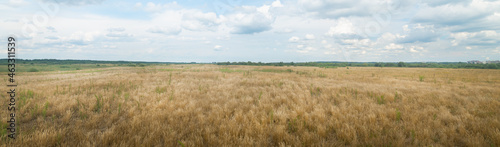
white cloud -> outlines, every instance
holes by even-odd
[[[174,2],[163,4],[156,4],[152,2],[148,2],[143,8],[145,11],[152,12],[161,12],[167,10],[169,10],[170,11],[179,9],[181,7],[177,4],[178,3],[174,1]],[[142,7],[142,5],[138,7]],[[137,5],[138,4],[134,5],[137,6]]]
[[[343,38],[351,38],[358,37],[358,32],[357,34],[356,28],[351,21],[345,18],[341,18],[336,21],[335,22],[335,23],[328,31],[325,35],[330,37]]]
[[[121,32],[125,31],[125,28],[123,27],[112,27],[107,29],[109,30],[107,31],[114,32]]]
[[[425,23],[438,25],[449,26],[463,26],[466,24],[473,24],[477,25],[481,21],[497,12],[500,7],[500,1],[475,0],[470,3],[459,5],[454,5],[446,4],[443,0],[438,1],[438,3],[444,3],[447,5],[432,5],[429,7],[422,7],[412,19],[413,22],[421,23]]]
[[[153,33],[168,35],[179,35],[177,34],[181,33],[182,29],[179,27],[166,27],[154,26],[156,27],[152,27],[148,29],[148,32]]]
[[[9,0],[8,4],[12,6],[18,7],[19,6],[28,5],[29,3],[23,0]]]
[[[271,26],[274,21],[274,19],[268,12],[268,11],[270,7],[265,5],[261,7],[243,6],[239,12],[232,14],[227,15],[226,19],[226,24],[232,28],[231,33],[238,34],[253,34],[262,32],[270,30],[273,27]]]
[[[300,39],[299,37],[294,36],[292,37],[287,41],[294,43],[298,42]]]
[[[423,47],[417,46],[411,46],[409,49],[410,52],[413,53],[417,53],[423,51]]]
[[[296,51],[299,53],[308,53],[312,51],[317,50],[313,47],[304,47],[306,48],[301,47]]]
[[[305,39],[310,40],[314,40],[315,38],[316,37],[312,34],[306,34]]]
[[[406,32],[407,34],[397,40],[399,44],[400,43],[405,43],[424,42],[432,42],[436,40],[441,34],[435,30],[434,26],[432,25],[425,25],[417,24],[413,26],[413,28]]]
[[[71,5],[76,6],[85,5],[89,5],[100,4],[106,0],[57,0],[56,2],[60,4]],[[42,0],[45,2],[54,2],[54,0]]]
[[[392,50],[397,49],[401,49],[404,47],[402,45],[398,45],[398,44],[391,43],[391,44],[385,46],[385,49]]]
[[[139,8],[142,7],[142,3],[138,2],[134,5],[135,8]]]
[[[295,32],[291,29],[287,28],[283,29],[279,29],[273,32],[277,33],[282,34]]]
[[[204,13],[200,11],[190,10],[191,11],[186,11],[183,13],[182,20],[182,27],[185,29],[193,31],[216,31],[217,28],[221,22],[220,20],[215,13],[210,12],[208,13]]]
[[[273,7],[285,7],[281,4],[280,0],[278,0],[274,1],[271,5]]]
[[[215,45],[213,49],[215,51],[224,51],[224,50],[223,46],[219,45]]]

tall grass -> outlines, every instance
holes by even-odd
[[[115,67],[110,70],[101,64],[102,71],[91,73],[86,70],[67,72],[54,72],[48,71],[20,74],[18,78],[25,81],[19,92],[19,101],[23,105],[16,115],[20,132],[18,138],[10,142],[6,141],[6,120],[0,122],[0,146],[218,146],[500,146],[500,101],[498,97],[500,93],[500,70],[463,69],[371,68],[358,67],[350,68],[282,67],[230,66],[202,65],[182,65],[131,67],[127,66]],[[1,108],[0,116],[8,116],[9,112]],[[61,67],[57,64],[57,68],[71,69],[76,67]],[[7,97],[6,93],[2,93],[2,97]],[[421,83],[420,76],[425,77]]]

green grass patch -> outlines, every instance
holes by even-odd
[[[158,71],[182,71],[182,69],[177,69],[165,68],[161,68],[163,69],[158,69]]]
[[[255,71],[266,72],[281,73],[291,73],[294,71],[290,69],[255,69]]]
[[[219,69],[219,71],[226,73],[241,72],[246,72],[243,70],[232,69],[226,68],[221,68],[223,69]]]

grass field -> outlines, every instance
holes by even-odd
[[[500,146],[500,70],[476,69],[391,68],[361,67],[337,68],[194,65],[163,65],[139,67],[114,66],[109,65],[104,67],[64,71],[58,70],[45,70],[30,72],[19,72],[16,78],[19,82],[17,100],[18,138],[14,141],[7,138],[7,89],[1,92],[0,129],[0,146],[220,146],[423,146]],[[7,74],[3,72],[3,83],[7,83]]]

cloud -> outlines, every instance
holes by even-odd
[[[469,5],[439,5],[435,7],[424,7],[419,10],[412,19],[411,21],[415,23],[424,23],[437,25],[448,26],[458,26],[466,24],[475,24],[480,21],[496,13],[500,7],[500,2],[498,1],[492,2],[480,0],[472,1]],[[437,1],[438,3],[445,2],[452,2],[448,1],[440,0],[442,1]],[[466,2],[464,1],[457,1],[460,2]]]
[[[215,45],[213,49],[215,50],[213,51],[223,51],[222,46],[220,45]]]
[[[285,7],[281,4],[280,0],[278,0],[274,1],[271,5],[273,7]]]
[[[492,46],[490,47],[498,46],[499,43],[500,45],[500,35],[497,31],[491,30],[483,30],[485,31],[473,32],[467,32],[451,33],[450,38],[454,39],[450,42],[455,46],[459,45],[464,46]]]
[[[46,28],[49,32],[56,33],[57,32],[55,28],[51,26],[47,26]]]
[[[441,34],[436,31],[433,25],[425,25],[417,24],[404,35],[400,37],[397,41],[399,43],[406,43],[425,42],[431,42],[436,41],[436,40]]]
[[[67,5],[78,6],[85,5],[89,5],[100,4],[104,1],[106,0],[42,0],[45,2],[57,3]]]
[[[310,40],[314,40],[315,38],[316,37],[312,34],[306,34],[305,39]]]
[[[386,46],[385,45],[385,49],[392,50],[399,49],[403,49],[403,46],[401,45],[396,44],[392,43],[390,44]]]
[[[259,7],[251,6],[245,6],[237,7],[234,13],[227,15],[226,20],[227,25],[231,27],[232,29],[231,33],[236,34],[254,34],[270,30],[272,29],[272,25],[275,21],[275,17],[272,11],[283,6],[279,0],[274,2],[270,5],[263,5]]]
[[[143,7],[142,3],[137,4],[137,2],[135,6],[137,9],[137,7],[141,8],[142,7],[145,11],[152,12],[161,12],[167,10],[177,10],[181,8],[177,3],[177,2],[174,1],[174,2],[163,4],[156,4],[152,2],[150,2],[146,3]]]
[[[423,51],[425,49],[423,47],[417,46],[411,46],[409,49],[410,52],[413,53],[418,53]]]
[[[194,10],[190,10],[183,13],[182,20],[182,27],[185,29],[193,31],[215,31],[221,22],[220,21],[216,14],[212,12],[206,13],[202,13],[204,12]]]
[[[377,8],[388,7],[386,3],[383,3],[371,0],[351,1],[353,0],[298,0],[297,3],[302,9],[314,16],[321,18],[328,18],[335,19],[343,17],[362,16],[369,16],[375,12]]]
[[[312,51],[317,50],[313,47],[305,47],[305,48],[302,46],[297,48],[300,48],[296,51],[299,53],[308,53]]]
[[[121,32],[125,31],[125,28],[121,27],[112,27],[107,29],[109,30],[107,31],[112,32]]]
[[[8,4],[11,6],[17,7],[20,6],[28,5],[29,3],[23,0],[9,0]]]
[[[47,36],[49,37],[45,37],[46,39],[53,40],[58,40],[60,38],[56,36]]]
[[[333,26],[330,27],[327,33],[325,33],[325,35],[331,37],[344,39],[347,38],[362,38],[356,30],[357,26],[356,28],[353,23],[349,20],[345,18],[341,18],[337,20],[336,20]]]
[[[261,32],[270,30],[272,28],[271,25],[272,24],[274,20],[273,18],[268,16],[260,11],[257,10],[257,8],[247,7],[243,7],[243,12],[240,12],[235,14],[231,14],[227,16],[227,23],[232,29],[231,33],[236,34],[252,34],[259,33]]]
[[[453,5],[460,4],[464,5],[469,3],[473,0],[422,0],[422,2],[430,6],[436,7],[434,6],[449,5]]]
[[[298,37],[294,36],[292,37],[287,41],[294,43],[296,43],[301,39]]]
[[[154,26],[156,27],[152,27],[147,30],[148,32],[153,33],[161,34],[166,35],[177,35],[181,33],[182,29],[183,28],[177,27],[166,27]]]
[[[294,30],[287,28],[283,29],[279,29],[273,32],[280,34],[283,34],[290,33],[294,32]]]

